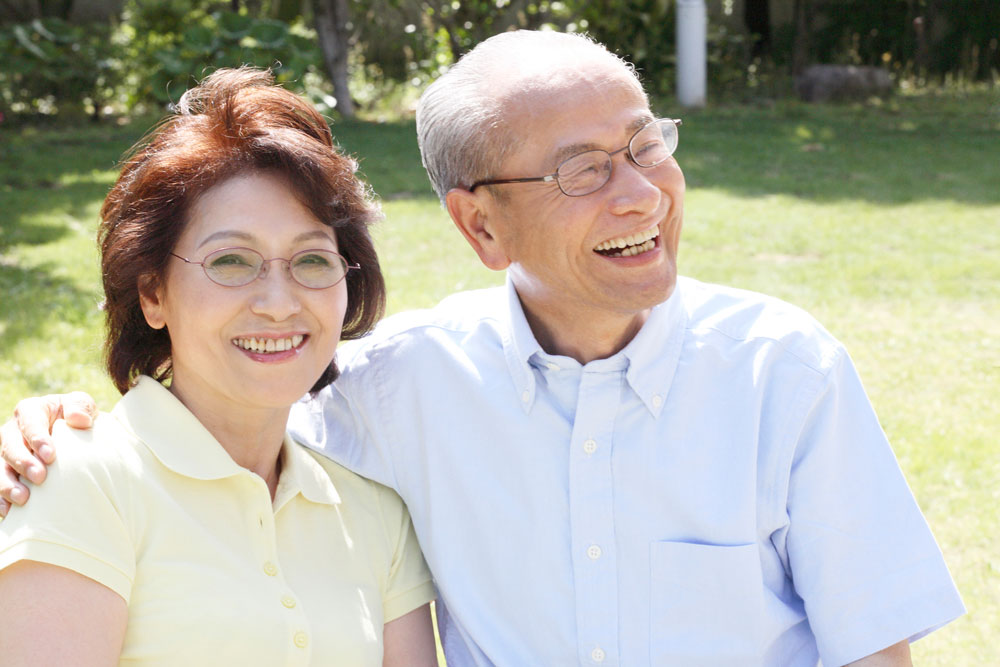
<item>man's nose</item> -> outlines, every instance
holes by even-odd
[[[667,196],[654,180],[660,167],[639,167],[624,153],[615,157],[610,181],[607,185],[611,195],[611,211],[620,215],[631,213],[648,213],[655,210],[660,204],[662,198]]]

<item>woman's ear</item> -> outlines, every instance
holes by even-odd
[[[493,270],[505,270],[511,263],[496,233],[494,222],[489,214],[490,209],[496,209],[495,203],[491,208],[486,200],[489,196],[484,190],[476,193],[456,188],[447,193],[445,203],[453,222],[479,256],[483,264]]]
[[[146,322],[152,329],[163,329],[166,325],[163,302],[163,287],[150,275],[144,275],[139,277],[138,286],[140,305]]]

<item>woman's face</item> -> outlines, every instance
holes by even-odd
[[[283,261],[269,262],[265,274],[241,287],[225,287],[210,280],[201,267],[171,256],[165,276],[156,290],[142,290],[142,306],[147,322],[156,329],[165,326],[170,334],[173,378],[171,389],[188,407],[194,405],[228,414],[227,409],[286,408],[307,392],[331,362],[339,340],[347,302],[346,280],[326,289],[308,289],[293,281]],[[280,177],[262,173],[241,174],[215,186],[195,201],[173,253],[199,263],[212,252],[223,248],[244,247],[257,251],[264,259],[289,258],[307,248],[339,251],[334,230],[318,221]]]

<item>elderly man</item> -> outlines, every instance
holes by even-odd
[[[526,31],[501,34],[480,44],[424,92],[416,118],[424,164],[454,223],[487,267],[507,271],[506,287],[454,295],[430,311],[399,314],[383,322],[371,337],[341,349],[342,378],[292,416],[298,437],[373,479],[396,488],[406,502],[439,590],[439,629],[449,665],[775,665],[910,664],[908,643],[963,613],[961,601],[844,349],[805,313],[774,299],[676,277],[676,260],[683,215],[684,178],[673,156],[681,121],[655,118],[634,71],[602,47],[580,36]],[[3,442],[7,459],[31,478],[41,467],[9,425]],[[43,449],[48,418],[37,399],[20,410],[29,440]],[[9,475],[2,489],[7,498],[18,485]]]

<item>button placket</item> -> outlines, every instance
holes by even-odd
[[[624,379],[622,371],[584,371],[581,378],[571,438],[576,445],[569,450],[570,515],[576,595],[579,660],[584,663],[617,664],[614,658],[618,651],[618,589],[615,550],[613,474],[612,463],[613,443],[612,436]]]

